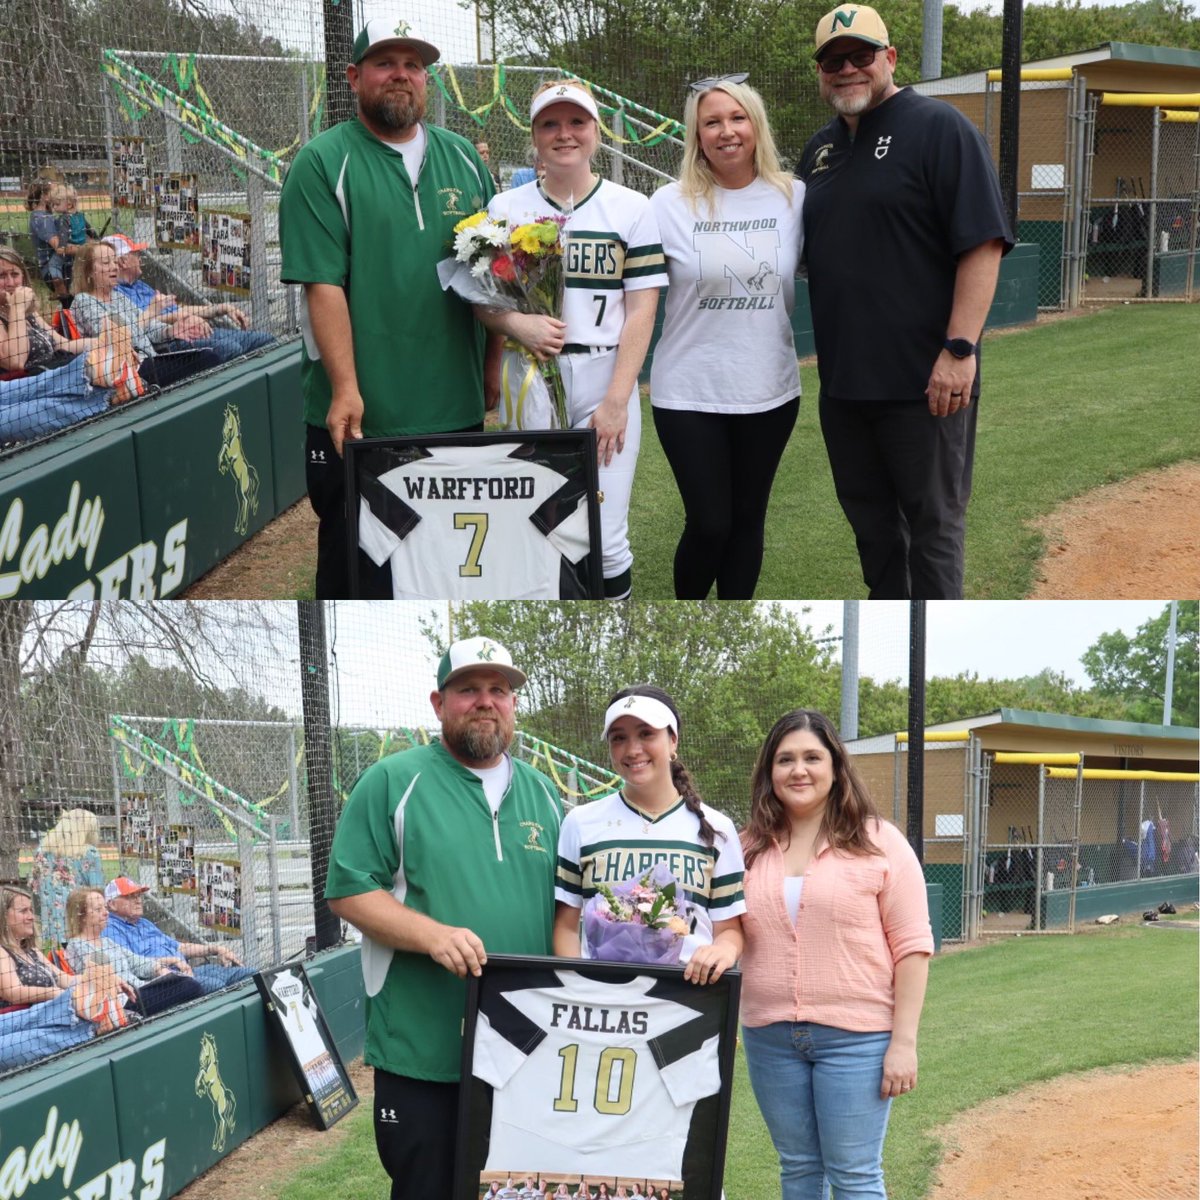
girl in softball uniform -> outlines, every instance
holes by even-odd
[[[647,197],[595,175],[591,160],[599,145],[599,113],[587,86],[573,80],[547,83],[534,95],[530,111],[534,146],[544,177],[493,197],[488,214],[516,225],[553,216],[565,216],[566,251],[563,319],[477,308],[482,323],[520,343],[541,360],[557,355],[565,388],[571,427],[596,429],[605,598],[618,599],[630,594],[632,558],[628,535],[628,510],[641,436],[641,418],[637,381],[652,333],[659,289],[668,283],[657,226]],[[515,397],[501,399],[512,420]]]
[[[618,691],[605,713],[604,729],[613,767],[625,783],[620,791],[590,803],[577,805],[565,818],[559,837],[554,952],[563,957],[589,957],[581,936],[581,909],[602,883],[610,885],[637,878],[662,861],[694,904],[695,927],[684,943],[681,960],[687,963],[685,978],[696,983],[712,983],[737,962],[742,950],[741,915],[746,911],[741,883],[744,869],[740,841],[730,819],[703,803],[677,754],[680,720],[675,704],[665,691],[645,684]]]

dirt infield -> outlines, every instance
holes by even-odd
[[[947,1149],[930,1200],[1195,1200],[1200,1159],[1197,1063],[1188,1063],[1121,1072],[1100,1071],[1060,1078],[988,1103],[966,1112],[939,1133]]]
[[[1194,1200],[1200,1161],[1196,1123],[1200,1117],[1196,1063],[1148,1067],[1134,1071],[1098,1071],[1058,1079],[970,1109],[938,1133],[947,1149],[930,1200]],[[344,1123],[324,1134],[314,1129],[303,1105],[256,1136],[182,1192],[182,1200],[245,1200],[249,1197],[279,1197],[293,1171],[323,1154],[346,1133]],[[351,1073],[363,1101],[370,1104],[371,1070],[356,1063]],[[749,1200],[732,1193],[729,1200]]]
[[[1200,594],[1200,464],[1186,463],[1094,490],[1068,502],[1038,522],[1037,528],[1046,536],[1047,550],[1039,565],[1033,599],[1109,598],[1114,599]]]

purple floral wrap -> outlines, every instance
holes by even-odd
[[[685,935],[668,929],[655,929],[639,924],[615,920],[604,896],[596,893],[583,907],[583,922],[589,957],[598,960],[656,965],[677,965],[679,961]],[[681,888],[677,887],[675,906],[677,914],[689,925],[692,905]],[[675,880],[665,864],[660,863],[651,871],[651,881],[661,889]],[[618,899],[629,899],[642,876],[612,886],[611,890]]]

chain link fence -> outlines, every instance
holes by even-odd
[[[1165,773],[1086,768],[1083,756],[1070,754],[999,753],[985,755],[981,770],[978,866],[968,885],[968,921],[975,935],[1075,931],[1076,900],[1084,889],[1151,879],[1165,879],[1196,874],[1200,811],[1200,787],[1193,776],[1164,777]]]

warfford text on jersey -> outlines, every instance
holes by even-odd
[[[554,1027],[600,1033],[646,1035],[648,1031],[648,1011],[632,1010],[561,1003],[552,1003],[552,1018],[550,1023]]]
[[[406,476],[403,480],[409,500],[453,500],[457,501],[489,499],[494,500],[516,500],[533,498],[535,494],[535,482],[533,477],[497,478],[472,476],[468,477],[443,476],[426,478],[422,477],[412,478]]]

